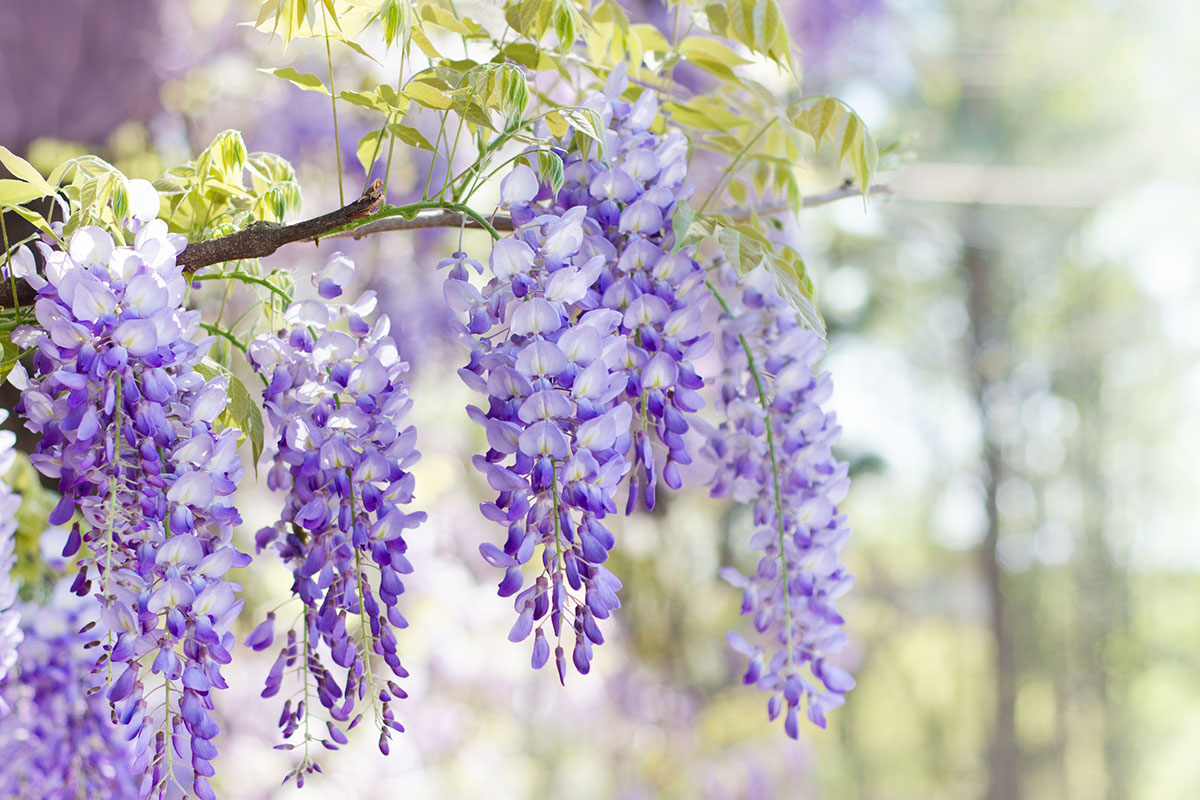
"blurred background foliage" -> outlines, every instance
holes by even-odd
[[[858,686],[824,733],[811,728],[798,746],[765,722],[758,693],[740,687],[722,632],[739,625],[737,592],[715,579],[716,567],[742,560],[747,519],[699,494],[619,525],[616,572],[626,583],[618,631],[590,677],[560,689],[503,640],[509,616],[475,550],[481,537],[494,535],[473,509],[482,488],[463,458],[478,445],[460,410],[469,397],[448,368],[462,357],[448,340],[434,263],[457,246],[457,233],[421,231],[340,243],[358,259],[363,288],[377,288],[416,372],[416,411],[426,453],[416,477],[432,522],[417,535],[406,663],[414,675],[402,715],[409,731],[386,760],[365,745],[325,760],[328,776],[302,790],[307,798],[571,796],[577,798],[1046,798],[1184,800],[1200,796],[1200,501],[1195,478],[1200,446],[1200,345],[1198,96],[1200,9],[1184,0],[782,0],[789,27],[802,45],[805,93],[844,97],[881,141],[904,140],[913,158],[867,210],[858,199],[804,212],[791,235],[811,270],[829,331],[835,398],[856,480],[847,505],[856,534],[849,558],[859,583],[845,604]],[[294,164],[308,214],[338,204],[328,100],[255,71],[286,62],[280,42],[249,31],[259,4],[235,0],[46,0],[0,3],[0,141],[46,171],[66,157],[93,151],[133,177],[150,178],[197,155],[220,130],[241,129],[249,150],[277,152]],[[234,662],[219,772],[230,795],[249,800],[300,796],[276,784],[284,756],[262,750],[275,725],[256,695],[268,665],[246,650]],[[341,162],[351,191],[364,179],[355,145],[374,123],[344,107]],[[263,611],[288,587],[283,569],[263,558],[246,607]],[[390,178],[393,203],[418,195],[428,161],[396,159]],[[252,487],[241,501],[249,533],[273,517],[277,502]],[[364,62],[345,49],[335,65],[341,87],[366,82]],[[297,39],[286,58],[319,74],[324,48]],[[319,263],[332,246],[277,254],[275,266]],[[666,8],[624,3],[632,18],[663,21]]]

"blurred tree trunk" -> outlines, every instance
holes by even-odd
[[[1067,326],[1073,358],[1057,378],[1061,391],[1081,413],[1074,441],[1072,461],[1085,495],[1080,522],[1080,551],[1074,561],[1077,604],[1074,624],[1078,695],[1098,711],[1106,800],[1126,800],[1130,797],[1129,774],[1128,652],[1128,638],[1133,635],[1130,624],[1129,582],[1121,546],[1120,522],[1113,522],[1110,487],[1105,474],[1105,454],[1114,441],[1104,422],[1121,412],[1106,409],[1102,383],[1102,360],[1119,342],[1113,340],[1112,325],[1123,309],[1106,303],[1105,272],[1098,270],[1074,284]]]
[[[1017,800],[1021,797],[1019,780],[1020,752],[1016,736],[1015,717],[1017,670],[1012,624],[1012,609],[1006,598],[1006,577],[998,559],[1000,523],[996,494],[1005,470],[1003,452],[992,431],[988,411],[988,388],[1004,376],[1007,349],[1006,312],[999,308],[992,254],[986,249],[982,238],[985,212],[978,205],[967,209],[963,227],[962,271],[966,284],[970,335],[968,365],[982,434],[984,498],[987,525],[986,534],[978,550],[979,566],[988,599],[989,622],[993,643],[994,699],[994,718],[987,760],[987,800]]]

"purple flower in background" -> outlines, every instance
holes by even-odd
[[[843,695],[855,685],[852,676],[829,660],[847,641],[835,601],[852,587],[853,578],[840,562],[839,552],[851,533],[837,507],[848,491],[847,463],[837,461],[831,450],[841,431],[834,415],[821,410],[833,388],[828,373],[814,374],[812,367],[826,346],[814,331],[803,326],[763,272],[739,280],[731,266],[721,265],[715,281],[731,309],[720,317],[722,366],[718,407],[724,418],[717,429],[704,425],[707,441],[704,454],[716,464],[711,495],[753,504],[755,532],[749,544],[761,554],[755,573],[745,577],[730,566],[721,575],[743,591],[742,614],[749,616],[767,646],[753,645],[736,632],[729,635],[731,645],[750,659],[744,681],[772,693],[767,707],[771,720],[784,712],[787,735],[798,738],[798,712],[803,704],[811,721],[824,728],[826,711],[843,704]],[[753,371],[747,357],[747,347],[756,362]]]
[[[627,514],[640,502],[653,509],[659,476],[673,490],[682,486],[678,466],[692,463],[683,438],[689,428],[688,418],[704,405],[699,392],[703,384],[692,363],[711,347],[712,335],[702,331],[702,312],[711,295],[703,284],[704,274],[687,247],[673,253],[676,237],[669,220],[678,203],[687,199],[695,188],[686,183],[687,139],[677,131],[660,136],[649,131],[659,113],[655,94],[645,90],[632,105],[620,98],[629,84],[620,65],[611,74],[604,90],[584,100],[608,126],[607,161],[568,152],[564,163],[565,185],[546,205],[558,212],[579,204],[587,208],[585,251],[588,256],[603,256],[603,265],[589,289],[587,303],[621,312],[617,333],[623,340],[611,353],[613,363],[628,379],[620,396],[633,410],[632,451]],[[515,220],[534,214],[542,204],[528,206],[516,201],[511,209]]]
[[[395,677],[407,677],[397,652],[396,630],[407,626],[397,601],[404,590],[402,576],[411,572],[404,532],[422,523],[426,514],[403,510],[413,499],[414,479],[409,469],[418,459],[415,428],[402,423],[412,405],[404,378],[408,369],[390,335],[386,315],[371,325],[365,319],[375,308],[374,292],[367,293],[353,305],[334,308],[321,300],[297,301],[288,307],[280,332],[261,336],[249,346],[250,361],[268,381],[263,402],[278,438],[267,485],[273,490],[287,492],[280,521],[257,532],[257,548],[272,546],[293,572],[292,592],[303,604],[300,631],[291,630],[268,677],[264,697],[278,693],[285,669],[296,667],[308,692],[329,714],[321,744],[332,750],[347,742],[345,731],[357,724],[363,714],[354,715],[356,703],[369,695],[380,729],[379,747],[386,755],[391,732],[404,730],[391,711],[390,701],[407,696],[394,682],[375,679],[370,655],[379,655]],[[307,742],[321,737],[310,732],[311,707],[287,699],[280,723],[285,738],[302,729],[306,756],[290,775],[302,786],[305,774],[320,769],[307,755]],[[352,275],[353,265],[338,252],[313,279],[323,297],[337,297]],[[274,642],[273,614],[250,634],[246,644],[261,651]],[[327,667],[322,643],[335,667]],[[349,332],[333,327],[340,318]],[[358,631],[348,625],[357,616]]]
[[[13,444],[16,437],[9,431],[0,431],[0,681],[4,678],[17,659],[17,648],[21,641],[20,618],[18,611],[13,607],[17,598],[17,586],[11,574],[15,559],[13,538],[17,527],[17,513],[22,499],[4,482],[4,477],[12,467],[14,460]],[[8,417],[8,411],[0,408],[0,424]],[[5,712],[0,703],[0,716]]]
[[[238,429],[215,430],[214,421],[227,404],[225,378],[206,380],[197,367],[213,340],[200,336],[198,312],[182,310],[186,284],[175,258],[185,243],[171,234],[148,206],[129,222],[136,233],[133,246],[118,246],[106,231],[88,226],[74,233],[65,252],[43,245],[46,278],[29,278],[38,290],[35,325],[16,329],[13,339],[23,347],[35,347],[34,374],[27,377],[17,409],[40,440],[31,459],[42,473],[58,479],[62,500],[48,518],[53,526],[75,521],[63,553],[69,559],[87,544],[71,589],[81,597],[94,589],[102,610],[100,624],[93,633],[95,666],[115,715],[134,744],[130,772],[140,780],[142,796],[164,797],[172,784],[200,798],[210,798],[217,729],[210,690],[225,687],[220,666],[229,662],[233,639],[230,629],[243,603],[223,574],[250,561],[231,545],[232,530],[241,520],[230,500],[244,471],[237,453]]]
[[[119,725],[111,721],[111,711],[102,692],[92,691],[98,685],[94,651],[84,649],[93,635],[79,632],[82,626],[97,623],[96,605],[72,595],[66,580],[58,585],[51,604],[43,607],[27,605],[21,609],[24,634],[16,667],[0,684],[0,706],[7,708],[7,713],[0,712],[0,796],[13,800],[45,800],[49,798],[103,798],[107,800],[132,800],[139,797],[135,776],[129,771],[134,749]]]
[[[581,674],[589,672],[593,646],[605,641],[595,620],[608,618],[619,605],[615,594],[621,584],[603,565],[615,540],[601,520],[617,510],[614,491],[630,467],[624,455],[630,448],[631,407],[619,401],[627,380],[612,358],[625,344],[617,329],[622,314],[597,305],[591,289],[603,266],[603,256],[585,252],[585,206],[577,206],[562,214],[544,213],[529,220],[511,237],[496,242],[489,261],[495,278],[481,292],[468,282],[468,265],[479,269],[460,252],[440,264],[451,269],[444,289],[449,305],[468,319],[461,329],[472,350],[469,364],[459,372],[466,384],[487,398],[486,408],[468,406],[469,416],[484,428],[490,450],[473,461],[498,497],[482,506],[484,516],[507,527],[508,536],[503,548],[487,542],[479,549],[490,565],[506,570],[498,594],[513,597],[518,617],[508,636],[515,643],[534,635],[532,665],[544,667],[553,652],[560,679],[565,681],[567,638],[573,630],[572,663]],[[505,194],[527,193],[527,167],[506,178]],[[541,547],[542,573],[526,588],[522,568]]]

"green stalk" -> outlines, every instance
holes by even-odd
[[[790,608],[790,599],[787,589],[787,561],[785,553],[785,534],[780,484],[780,471],[768,401],[764,383],[748,342],[744,335],[739,333],[738,338],[748,361],[748,367],[755,384],[760,404],[764,412],[766,435],[772,472],[774,499],[777,522],[779,550],[785,614],[786,662],[791,667],[793,656],[792,645],[792,616]],[[711,281],[706,279],[705,283],[727,315],[732,313],[727,301]]]
[[[196,275],[191,276],[190,281],[229,280],[237,280],[244,283],[258,285],[266,288],[282,299],[285,305],[292,303],[292,298],[285,292],[265,279],[244,273],[238,272],[225,272],[216,274]]]
[[[724,172],[719,180],[707,196],[697,211],[698,214],[703,212],[714,197],[730,177],[735,169],[757,141],[761,138],[774,123],[777,119],[773,118],[766,122],[759,130],[736,155]]]
[[[330,78],[330,89],[335,141],[335,152],[340,204],[345,205],[341,156],[339,127],[336,100],[337,93],[334,84],[334,74],[330,39],[328,31],[328,21],[326,9],[322,5],[322,18],[324,29],[324,36],[327,53],[327,60]]]

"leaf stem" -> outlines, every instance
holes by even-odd
[[[698,210],[698,214],[703,212],[714,197],[730,177],[743,158],[758,141],[776,121],[774,117],[767,121],[736,155],[707,196]]]
[[[340,139],[336,98],[337,94],[334,84],[334,73],[330,38],[328,30],[328,18],[326,9],[322,4],[322,18],[324,30],[324,36],[327,53],[327,60],[330,78],[330,90],[334,131],[336,165],[338,177],[339,200],[341,205],[345,205],[341,156]]]
[[[190,276],[192,281],[221,280],[219,279],[235,280],[245,283],[258,285],[266,288],[283,300],[285,304],[291,304],[292,298],[286,292],[265,279],[237,271],[222,273]]]
[[[788,566],[785,548],[785,532],[780,483],[780,473],[769,403],[763,379],[757,365],[745,334],[739,333],[738,338],[748,362],[748,368],[755,385],[760,404],[764,412],[766,436],[773,480],[774,501],[778,534],[779,554],[785,617],[786,662],[790,668],[793,661],[793,638],[792,634],[793,618],[791,612],[787,582],[788,578]],[[732,311],[727,301],[711,280],[706,279],[705,284],[710,290],[725,313],[732,317]]]

